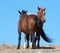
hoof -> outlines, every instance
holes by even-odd
[[[20,49],[18,46],[17,49]]]
[[[32,46],[32,49],[36,49],[36,46]]]
[[[36,47],[32,47],[32,49],[36,49]]]
[[[37,48],[40,48],[40,45],[37,45]]]
[[[32,44],[32,49],[36,49],[36,44]]]
[[[29,48],[29,46],[25,47],[28,48]]]

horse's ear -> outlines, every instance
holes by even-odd
[[[46,9],[47,8],[42,9],[45,11]]]
[[[39,6],[38,5],[38,10],[40,10]]]
[[[21,13],[18,9],[18,13],[21,14]]]

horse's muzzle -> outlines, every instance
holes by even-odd
[[[44,19],[43,23],[47,22],[46,21],[46,19]]]

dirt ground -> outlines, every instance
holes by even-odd
[[[43,45],[39,48],[34,49],[28,48],[30,49],[24,49],[22,45],[19,50],[18,48],[17,50],[17,45],[12,45],[4,44],[0,44],[0,53],[60,53],[60,45]]]

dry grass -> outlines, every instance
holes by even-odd
[[[60,45],[44,45],[42,46],[38,49],[34,49],[28,48],[30,49],[24,49],[22,45],[20,49],[15,49],[18,47],[15,45],[1,44],[3,45],[0,45],[0,53],[60,53]]]

